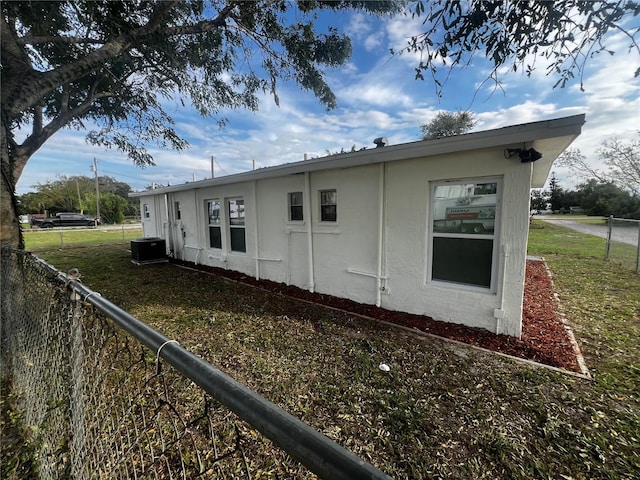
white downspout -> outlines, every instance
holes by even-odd
[[[166,221],[164,230],[164,234],[167,245],[170,249],[171,254],[173,255],[173,247],[172,243],[171,238],[172,233],[170,220],[169,215],[168,198],[168,194],[164,193],[164,205],[165,209]]]
[[[376,283],[376,306],[381,307],[382,279],[382,274],[384,249],[385,211],[385,190],[385,163],[381,163],[379,166],[379,187],[378,196],[379,200],[378,205],[378,243],[377,247],[378,251]]]
[[[308,225],[307,230],[308,256],[308,266],[309,270],[308,273],[309,277],[308,284],[308,288],[311,293],[314,293],[315,289],[314,278],[314,261],[313,238],[312,224],[313,225],[311,202],[311,191],[310,172],[305,172],[305,187],[303,207],[303,216],[307,221]]]
[[[504,303],[505,299],[506,277],[507,259],[509,255],[508,252],[508,248],[506,244],[502,244],[502,263],[503,261],[502,276],[500,290],[500,307],[494,310],[494,316],[496,320],[496,328],[495,333],[500,335],[501,329],[501,320],[505,318]]]
[[[258,220],[257,203],[257,181],[253,181],[253,213],[254,219],[253,223],[254,229],[254,238],[255,246],[254,250],[255,256],[255,274],[256,280],[260,280],[260,266],[259,243],[259,236],[258,229],[259,225]]]
[[[198,204],[198,200],[197,189],[194,189],[194,209],[196,216],[196,241],[198,249],[195,259],[195,264],[198,265],[199,257],[200,253],[202,249],[201,244],[202,239],[201,238],[201,225],[199,214],[201,206]]]
[[[292,233],[290,228],[286,229],[287,239],[287,269],[286,284],[288,287],[291,283],[291,270],[292,254],[291,250],[292,246],[292,241],[291,237]]]

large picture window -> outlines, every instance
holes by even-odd
[[[236,199],[230,199],[228,202],[228,212],[230,236],[230,241],[231,251],[240,252],[246,252],[245,221],[245,206],[244,199],[240,198]]]
[[[500,181],[496,179],[488,180],[447,182],[437,183],[432,186],[432,207],[430,280],[461,284],[490,289],[494,288],[495,233],[500,194]]]
[[[220,210],[220,200],[218,199],[207,200],[208,214],[209,240],[209,244],[211,248],[215,248],[222,249],[222,244]]]

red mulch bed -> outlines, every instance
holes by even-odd
[[[497,335],[483,329],[472,328],[457,324],[433,320],[429,317],[387,310],[371,305],[362,304],[349,300],[307,291],[300,288],[266,280],[259,280],[238,272],[173,260],[174,263],[209,272],[235,280],[289,296],[354,313],[416,329],[435,335],[477,346],[490,350],[577,372],[581,372],[571,340],[559,314],[557,301],[553,291],[553,284],[543,261],[535,260],[527,260],[523,312],[523,330],[521,339],[504,335]]]

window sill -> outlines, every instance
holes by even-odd
[[[426,287],[439,287],[452,290],[460,290],[472,293],[474,292],[480,294],[495,296],[498,294],[495,288],[491,288],[461,283],[444,281],[440,280],[430,280],[423,285]]]

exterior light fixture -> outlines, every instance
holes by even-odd
[[[522,163],[527,163],[534,162],[538,160],[543,157],[543,154],[537,151],[533,148],[526,149],[518,148],[516,149],[505,149],[504,154],[505,158],[509,159],[513,157],[517,154],[519,157]]]

